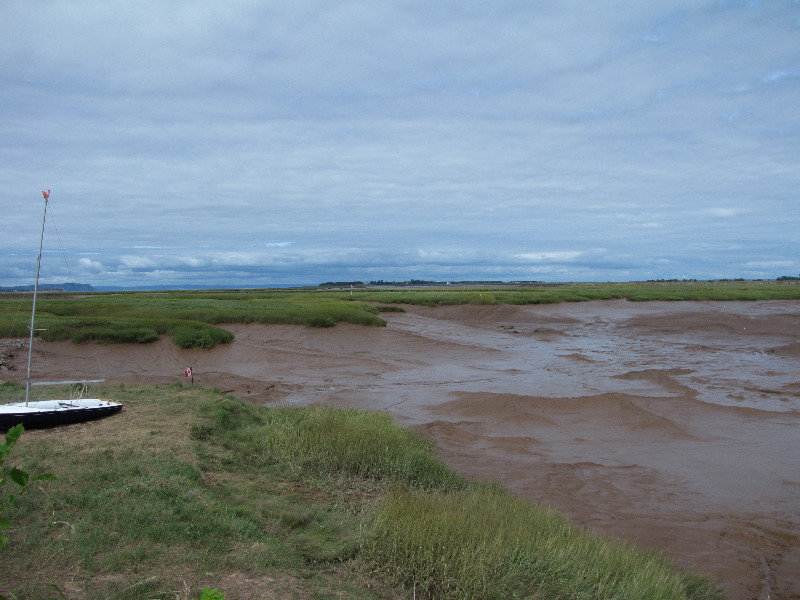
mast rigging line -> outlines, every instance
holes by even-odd
[[[70,281],[75,282],[75,280],[71,270],[66,251],[65,251],[60,235],[59,229],[56,223],[55,212],[52,206],[50,208],[51,222],[55,230],[59,243],[63,260],[64,260],[67,271],[68,272]]]
[[[34,332],[34,324],[36,303],[42,252],[43,241],[47,214],[47,208],[49,200],[50,190],[46,192],[42,192],[44,199],[44,208],[41,231],[39,249],[37,257],[37,264],[30,323],[30,330],[28,354],[26,384],[25,405],[27,408],[29,399],[32,352]]]

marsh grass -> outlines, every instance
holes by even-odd
[[[227,597],[364,598],[518,598],[702,600],[720,597],[703,577],[680,574],[667,559],[587,532],[551,511],[517,498],[498,487],[466,482],[436,459],[430,441],[394,425],[386,415],[316,406],[306,408],[253,406],[211,389],[187,388],[177,384],[165,387],[107,387],[102,394],[124,402],[124,411],[110,418],[62,428],[26,432],[15,447],[17,464],[33,472],[53,472],[59,479],[28,492],[13,508],[10,545],[0,552],[3,585],[18,598],[45,598],[52,595],[47,583],[57,584],[71,598],[185,598],[175,590],[220,587]],[[0,402],[16,399],[22,387],[0,384]],[[234,587],[246,579],[249,587]]]
[[[293,324],[315,327],[331,327],[342,322],[376,327],[387,325],[378,313],[403,311],[399,304],[414,304],[432,306],[463,304],[489,305],[496,304],[533,304],[615,299],[635,301],[668,300],[714,301],[800,299],[800,282],[779,282],[634,283],[612,284],[552,284],[536,286],[510,286],[479,288],[393,289],[359,289],[345,292],[328,290],[176,292],[150,293],[43,294],[37,305],[37,324],[42,339],[108,343],[148,343],[163,335],[170,335],[176,344],[184,348],[208,348],[231,341],[234,336],[216,325],[238,323]],[[16,295],[0,296],[0,337],[27,337],[31,299]]]
[[[375,307],[378,312],[397,312],[401,313],[406,312],[404,308],[399,306],[393,305],[376,305]]]
[[[45,293],[37,304],[37,327],[41,338],[47,341],[71,340],[76,343],[94,342],[107,343],[149,343],[167,334],[181,348],[208,348],[232,341],[233,335],[216,325],[239,323],[294,324],[312,327],[331,327],[340,322],[382,327],[386,323],[377,316],[378,310],[373,306],[306,292],[301,293],[271,292],[254,293],[224,292],[182,292],[157,294],[136,293],[120,294],[97,294],[48,297]],[[30,310],[30,299],[0,297],[0,337],[26,337]]]
[[[509,286],[474,288],[378,289],[356,290],[354,295],[330,292],[343,299],[351,298],[355,301],[394,304],[412,304],[430,306],[469,304],[485,305],[500,304],[520,305],[619,299],[634,301],[727,301],[790,300],[800,299],[800,282],[638,282],[634,283],[609,283],[545,284],[537,286]]]
[[[192,434],[198,440],[212,440],[238,458],[237,462],[250,468],[270,468],[291,476],[343,476],[361,479],[405,484],[427,489],[460,488],[466,483],[435,457],[432,443],[415,432],[397,427],[387,414],[319,406],[303,407],[276,407],[267,411],[230,398],[216,403],[203,405],[200,410],[207,420],[193,427]],[[247,462],[241,463],[243,456],[248,456]]]
[[[663,557],[611,539],[587,533],[551,510],[523,500],[496,486],[473,484],[467,488],[450,492],[409,490],[396,490],[381,499],[371,539],[371,549],[376,561],[395,577],[429,598],[533,598],[682,600],[692,598],[722,598],[721,594],[701,577],[677,573],[673,564]]]

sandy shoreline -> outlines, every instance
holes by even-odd
[[[549,504],[587,526],[666,552],[681,565],[706,572],[720,582],[733,600],[800,598],[800,367],[800,303],[789,301],[716,303],[604,301],[540,306],[407,307],[406,314],[387,314],[386,329],[344,325],[318,330],[292,326],[234,325],[234,343],[207,351],[184,351],[165,339],[145,346],[110,346],[57,343],[35,345],[35,368],[48,379],[105,376],[108,382],[168,383],[182,380],[182,370],[192,365],[197,384],[216,386],[257,402],[311,403],[318,402],[390,411],[400,423],[434,436],[447,463],[471,476],[498,481],[521,495]],[[0,371],[0,380],[24,381],[22,349],[11,349],[14,371]]]

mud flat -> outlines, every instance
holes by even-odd
[[[159,384],[182,381],[183,368],[193,366],[196,384],[216,386],[253,401],[304,404],[318,402],[389,411],[399,422],[435,437],[444,458],[455,468],[477,478],[498,481],[523,496],[551,505],[586,526],[662,551],[687,568],[701,570],[719,581],[733,600],[800,599],[800,303],[792,301],[714,303],[602,301],[559,305],[418,307],[387,315],[388,328],[343,325],[317,330],[294,326],[233,325],[234,343],[207,351],[180,350],[167,339],[143,346],[40,344],[35,349],[36,370],[50,379],[106,376],[107,381]],[[22,352],[15,348],[10,358],[14,370],[0,372],[0,380],[24,381]]]

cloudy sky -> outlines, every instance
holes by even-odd
[[[475,279],[570,281],[618,281],[660,278],[772,278],[800,273],[800,4],[799,0],[521,1],[172,1],[2,0],[0,10],[0,286],[32,283],[43,204],[40,189],[52,189],[42,269],[43,282],[77,281],[97,285],[270,285],[338,280]]]

